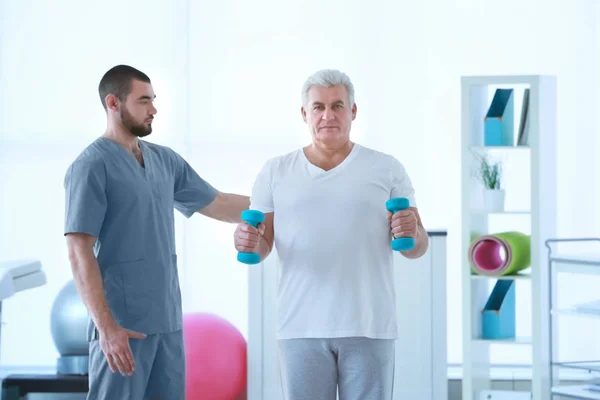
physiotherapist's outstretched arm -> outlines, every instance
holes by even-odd
[[[248,196],[219,192],[211,203],[205,207],[198,210],[199,213],[208,217],[221,221],[231,223],[238,223],[242,222],[241,217],[241,213],[249,208],[250,204],[250,200]]]
[[[132,375],[135,370],[135,362],[129,344],[129,338],[142,339],[146,337],[144,334],[121,328],[114,319],[105,296],[103,282],[98,263],[93,251],[93,247],[97,239],[90,235],[82,233],[68,233],[66,237],[68,250],[68,255],[75,283],[80,297],[87,309],[100,335],[99,340],[112,372],[118,371],[124,375]]]
[[[219,191],[197,173],[187,161],[177,153],[173,151],[174,173],[174,196],[175,208],[179,209],[187,218],[197,213],[219,221],[231,223],[241,223],[241,213],[249,208],[250,204],[250,200],[249,196],[231,193],[226,193]]]

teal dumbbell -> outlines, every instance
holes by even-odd
[[[264,222],[266,216],[261,211],[253,210],[244,210],[241,215],[241,219],[253,227],[257,228],[260,223]],[[256,253],[246,252],[238,252],[237,260],[242,263],[249,264],[258,264],[260,261],[260,254]]]
[[[415,240],[410,237],[401,237],[391,240],[391,246],[394,251],[409,251],[415,247]],[[392,198],[386,202],[386,209],[393,213],[406,209],[410,208],[410,201],[406,198]]]

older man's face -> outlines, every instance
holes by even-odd
[[[305,121],[309,126],[314,142],[318,143],[328,148],[340,147],[344,145],[348,142],[352,122],[356,116],[356,105],[350,105],[348,92],[344,84],[331,87],[322,87],[314,86],[309,90],[307,104],[302,109],[302,113]]]

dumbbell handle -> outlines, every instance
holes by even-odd
[[[264,222],[265,216],[261,211],[255,210],[244,210],[241,215],[241,219],[250,225],[257,228],[260,223]],[[251,265],[254,264],[258,264],[260,261],[260,254],[256,253],[248,252],[238,252],[237,259],[240,262]]]
[[[409,251],[415,247],[415,242],[413,238],[409,237],[400,237],[392,240],[391,242],[391,246],[394,251]],[[410,201],[406,198],[391,198],[386,203],[386,209],[393,213],[406,209],[410,208]]]

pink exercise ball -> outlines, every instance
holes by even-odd
[[[243,336],[231,323],[216,315],[208,313],[192,313],[184,315],[183,325],[186,360],[186,400],[239,400],[245,397],[247,381],[247,345]]]

